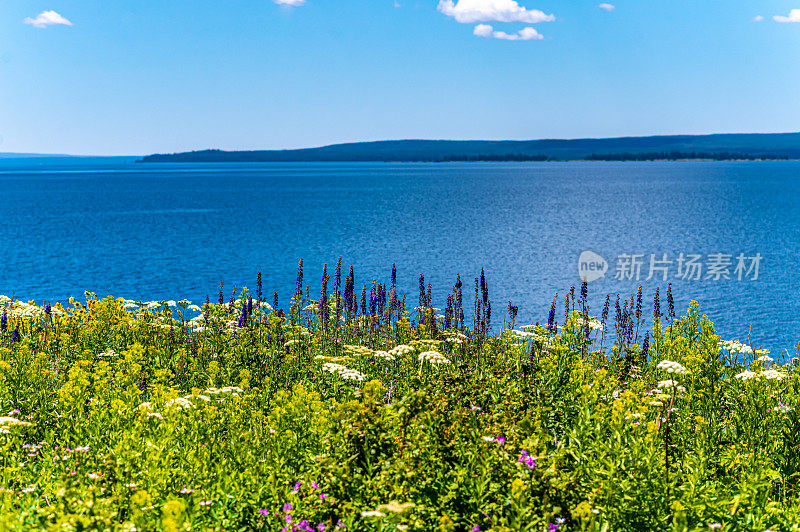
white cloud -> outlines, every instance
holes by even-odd
[[[473,30],[474,35],[482,37],[516,41],[521,40],[540,40],[544,38],[537,30],[531,27],[525,27],[514,34],[510,34],[502,31],[495,31],[491,25],[485,24],[479,24]]]
[[[39,28],[44,28],[51,25],[65,25],[72,26],[73,24],[68,20],[56,12],[51,10],[47,11],[44,11],[35,17],[36,18],[26,17],[23,21],[24,23]]]
[[[487,22],[489,21],[535,23],[555,20],[554,16],[535,9],[528,9],[519,5],[516,0],[456,0],[455,4],[453,0],[440,0],[438,7],[439,11],[461,23]]]
[[[789,14],[789,16],[774,16],[773,19],[778,22],[783,23],[800,23],[800,9],[792,9]]]
[[[607,3],[602,3],[598,5],[599,8],[609,12],[614,10],[615,6],[611,4]]]
[[[758,15],[752,18],[753,23],[754,22],[760,22],[764,20],[764,17],[760,15]]]
[[[306,0],[272,0],[277,4],[282,5],[297,6],[301,6],[305,4]]]
[[[473,33],[477,36],[486,37],[492,37],[493,28],[491,25],[483,24],[478,24],[474,29]]]

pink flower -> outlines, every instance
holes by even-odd
[[[322,493],[319,495],[319,499],[322,500],[324,500],[328,498],[328,495],[324,493]]]
[[[264,508],[262,508],[258,510],[259,513],[264,516],[269,516],[269,510]]]

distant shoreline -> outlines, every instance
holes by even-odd
[[[574,161],[578,160],[601,161],[760,160],[785,160],[800,159],[800,133],[782,133],[778,134],[730,134],[608,138],[604,139],[548,139],[524,141],[506,141],[400,140],[348,143],[301,149],[232,151],[214,149],[168,154],[156,154],[143,157],[137,162],[186,163],[259,162],[485,162]]]

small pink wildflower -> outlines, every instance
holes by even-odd
[[[518,459],[518,463],[523,463],[528,466],[531,470],[537,467],[537,464],[534,457],[530,456],[526,450],[522,450],[520,458]]]

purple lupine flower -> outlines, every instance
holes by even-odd
[[[21,340],[21,336],[19,330],[19,326],[17,325],[14,330],[13,333],[12,337],[12,341],[15,342],[19,343]]]
[[[276,290],[273,294],[273,312],[278,312],[278,303],[279,305],[278,293]]]
[[[45,307],[45,313],[49,315],[52,311],[51,305],[48,303]]]
[[[481,269],[480,279],[482,298],[482,300],[485,306],[488,302],[489,295],[488,294],[488,286],[485,277],[484,268]]]
[[[588,283],[586,279],[585,278],[582,282],[581,289],[581,300],[585,302],[588,296]]]
[[[318,303],[318,307],[320,315],[320,320],[326,321],[328,316],[327,295],[327,285],[329,277],[327,274],[327,264],[324,264],[323,268],[322,279],[322,285],[320,298]]]
[[[296,291],[299,296],[302,292],[303,284],[303,260],[302,257],[299,261],[298,266],[296,284]]]
[[[374,316],[376,312],[377,306],[377,295],[375,281],[373,280],[372,286],[370,290],[369,303],[369,313]]]
[[[605,329],[605,325],[608,317],[610,302],[610,296],[608,295],[607,294],[606,298],[602,313],[601,314],[601,322]]]
[[[425,308],[426,306],[426,299],[425,288],[424,275],[420,273],[419,282],[419,305],[420,309]]]
[[[366,315],[367,311],[367,291],[366,284],[364,284],[362,289],[361,300],[361,313],[362,315]]]
[[[340,255],[336,264],[334,278],[334,288],[336,292],[339,292],[341,284],[341,264],[342,258]]]
[[[392,287],[396,285],[397,276],[396,267],[395,263],[393,262],[392,266],[391,277],[391,281]]]
[[[637,322],[640,320],[642,311],[642,285],[640,284],[637,291],[636,310],[636,316]]]
[[[431,283],[428,283],[426,295],[426,305],[424,305],[428,308],[432,308],[432,288]]]
[[[238,327],[240,328],[244,328],[247,323],[247,305],[242,305],[242,310],[238,323]]]
[[[253,312],[253,300],[252,296],[249,296],[248,299],[247,308],[247,312],[249,316],[251,316]]]
[[[257,273],[257,301],[259,308],[262,301],[262,274],[260,270]]]
[[[673,319],[675,315],[674,302],[673,296],[672,294],[671,283],[668,284],[667,294],[668,310],[670,318]]]
[[[570,309],[570,304],[569,306],[570,299],[569,294],[565,299],[565,324],[569,321]],[[572,287],[571,292],[574,292],[574,287]]]
[[[510,321],[513,323],[515,320],[518,313],[518,306],[513,306],[509,300],[508,306],[508,310]]]
[[[654,318],[658,319],[661,315],[660,307],[660,303],[659,288],[657,287],[655,291],[654,300]]]
[[[646,331],[645,334],[643,342],[641,351],[642,357],[646,360],[648,355],[649,347],[649,331]]]
[[[219,305],[222,305],[224,302],[223,283],[223,281],[220,281],[219,291],[218,293]]]
[[[622,319],[622,314],[619,303],[620,298],[618,293],[617,296],[615,306],[615,324],[617,328],[621,328],[623,324]]]
[[[486,321],[487,327],[489,323],[490,325],[491,319],[491,301],[487,299],[485,313],[486,311]]]
[[[555,324],[555,319],[556,305],[558,294],[556,294],[553,300],[549,314],[548,319],[548,329],[554,332]]]
[[[460,311],[463,309],[463,299],[462,288],[463,284],[460,278],[460,274],[457,274],[457,280],[454,286],[456,295],[455,300],[455,308]],[[460,316],[459,321],[463,327],[463,320]]]
[[[7,311],[4,309],[2,317],[0,317],[0,332],[6,332],[7,328]]]

